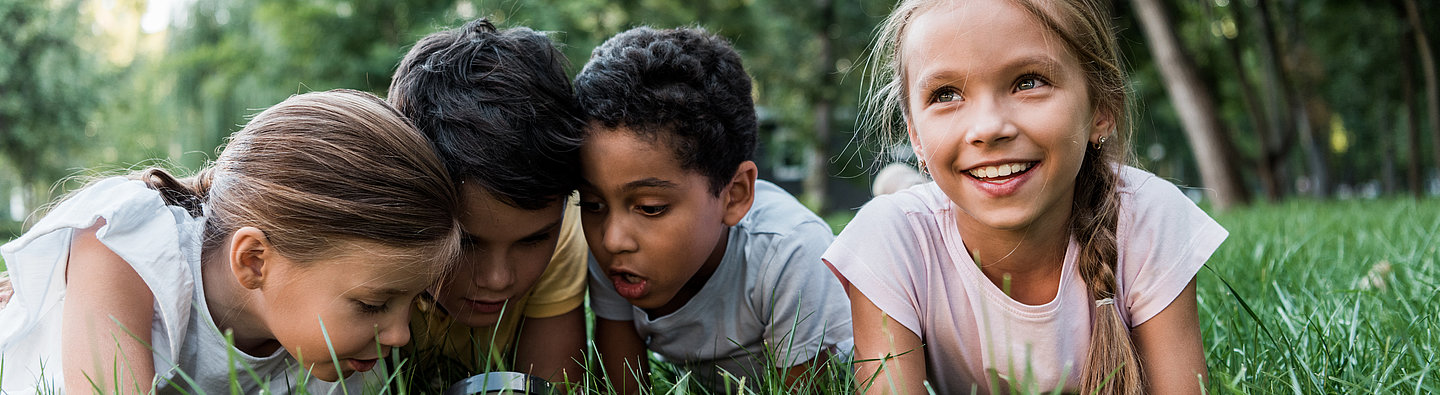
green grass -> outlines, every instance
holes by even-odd
[[[1324,202],[1299,201],[1245,208],[1215,215],[1232,234],[1198,276],[1199,312],[1213,393],[1298,394],[1321,393],[1369,393],[1402,394],[1440,393],[1440,258],[1440,201],[1391,200]],[[652,394],[702,393],[682,370],[652,360]],[[842,366],[815,373],[828,378],[813,393],[848,393],[855,387],[847,369]],[[404,361],[399,362],[398,381],[414,382],[428,377]],[[585,376],[588,393],[610,393],[598,373]],[[849,221],[848,214],[826,217],[837,230]],[[593,354],[586,366],[592,372],[601,372]],[[786,393],[776,388],[763,387],[753,393]]]
[[[1251,207],[1215,216],[1232,234],[1199,275],[1198,300],[1213,393],[1440,393],[1440,368],[1435,360],[1440,349],[1440,272],[1437,268],[1437,248],[1440,244],[1440,201],[1382,200],[1337,202],[1291,202],[1275,206]]]

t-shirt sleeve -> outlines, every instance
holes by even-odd
[[[803,222],[787,234],[775,235],[771,246],[763,250],[765,254],[760,285],[755,288],[751,295],[753,306],[768,306],[758,311],[760,321],[765,323],[765,341],[776,353],[776,366],[787,367],[794,366],[814,359],[823,348],[835,352],[848,353],[853,344],[848,301],[840,284],[821,260],[821,255],[834,239],[829,226],[817,221]]]
[[[822,256],[846,280],[886,314],[916,335],[924,338],[919,322],[920,295],[924,294],[916,280],[923,275],[923,257],[919,235],[908,219],[908,215],[897,202],[896,195],[883,195],[866,204],[840,233]]]
[[[633,306],[618,293],[611,282],[605,275],[592,255],[588,260],[589,296],[590,308],[598,318],[616,321],[634,321]]]
[[[588,250],[579,218],[578,211],[568,199],[556,249],[546,269],[536,283],[532,294],[524,311],[524,316],[532,318],[541,318],[557,316],[574,310],[583,304],[586,291],[586,261]]]
[[[1130,172],[1121,191],[1132,191],[1128,198],[1122,198],[1121,215],[1118,222],[1117,243],[1121,246],[1118,265],[1123,277],[1121,293],[1129,313],[1128,321],[1131,327],[1139,326],[1165,309],[1188,284],[1228,235],[1227,231],[1191,201],[1173,184],[1153,175],[1134,169],[1126,169]]]

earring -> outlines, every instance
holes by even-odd
[[[924,159],[923,158],[919,158],[918,160],[919,170],[923,175],[927,175],[928,177],[929,173],[928,168]]]
[[[1103,136],[1098,139],[1098,142],[1094,143],[1093,143],[1092,147],[1097,150],[1101,149],[1102,145],[1105,143],[1108,138],[1108,136]]]

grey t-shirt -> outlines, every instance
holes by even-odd
[[[846,358],[854,348],[848,300],[840,283],[819,258],[834,238],[829,226],[777,185],[757,179],[755,201],[747,215],[731,229],[723,261],[700,291],[685,305],[673,313],[653,319],[619,295],[592,256],[590,260],[590,304],[597,317],[617,321],[633,321],[640,337],[646,341],[649,349],[668,361],[691,371],[695,380],[713,386],[720,381],[720,369],[751,384],[765,375],[763,369],[794,366],[812,360],[822,350]]]

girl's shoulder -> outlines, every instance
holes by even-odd
[[[949,211],[952,203],[934,181],[918,184],[893,193],[877,196],[863,206],[857,214],[857,219],[866,214],[875,215],[900,217],[913,216],[930,216]]]
[[[15,242],[21,243],[47,233],[66,228],[86,229],[103,217],[106,221],[102,235],[114,236],[120,234],[155,231],[157,227],[173,231],[175,224],[194,220],[181,208],[167,205],[159,193],[143,182],[119,176],[98,180],[72,194],[56,205],[39,221]]]

